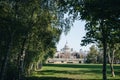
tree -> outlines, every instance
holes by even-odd
[[[86,62],[89,63],[97,63],[97,60],[98,52],[94,45],[93,44],[90,48],[90,51],[88,53],[86,58],[87,58]]]
[[[119,44],[115,46],[118,47],[116,49],[114,59],[114,63],[118,64],[119,62],[120,64],[120,45]]]
[[[95,43],[93,42],[98,42],[100,41],[102,43],[103,47],[103,79],[105,80],[107,79],[106,72],[106,60],[107,52],[106,54],[107,48],[107,43],[109,38],[110,32],[114,28],[116,27],[114,26],[108,26],[107,24],[108,22],[112,22],[115,26],[114,22],[116,22],[118,25],[119,23],[120,10],[119,5],[120,1],[118,0],[114,1],[110,0],[104,0],[106,1],[102,0],[103,1],[99,0],[78,0],[74,1],[68,0],[63,0],[61,1],[60,2],[62,7],[61,7],[62,9],[67,11],[68,9],[69,13],[69,14],[73,14],[73,19],[77,19],[78,18],[84,20],[86,20],[87,24],[86,22],[86,29],[88,32],[86,33],[86,37],[84,37],[83,43],[87,43],[88,44],[90,42]],[[96,32],[100,32],[101,33],[97,35],[99,36],[97,36]],[[119,30],[120,30],[118,26],[117,28]]]
[[[112,77],[115,77],[114,66],[113,68],[115,56],[119,53],[115,53],[118,51],[119,47],[118,45],[120,45],[115,43],[113,44],[109,44],[108,52],[108,56],[109,62],[111,69]],[[113,42],[113,41],[112,40],[112,42]]]
[[[64,25],[65,27],[67,23],[68,22],[64,20],[60,20],[64,18],[59,17],[63,15],[64,14],[59,13],[59,12],[57,9],[57,3],[52,0],[46,1],[48,0],[28,0],[26,1],[22,0],[18,1],[12,0],[6,0],[4,1],[0,1],[0,27],[1,25],[0,30],[0,62],[3,64],[0,64],[0,76],[1,80],[8,80],[8,78],[12,80],[16,79],[21,80],[23,80],[26,73],[30,68],[32,65],[40,60],[45,60],[46,57],[52,56],[56,49],[55,45],[59,40],[60,35],[62,31],[62,30],[66,30],[66,28],[61,26],[63,22],[64,21],[67,22]],[[14,72],[10,70],[13,70],[14,69],[12,68],[15,68]],[[10,66],[8,70],[8,68],[9,64]],[[15,72],[19,74],[14,74]],[[12,76],[11,77],[11,78],[8,77]],[[9,69],[9,74],[8,72]]]
[[[0,29],[1,27],[0,32],[1,37],[0,46],[2,47],[1,50],[1,54],[3,54],[1,57],[2,57],[1,64],[2,64],[0,68],[1,68],[0,73],[1,73],[0,76],[1,80],[4,80],[5,75],[6,71],[6,69],[8,62],[11,50],[12,50],[14,37],[15,33],[19,27],[20,25],[19,26],[15,24],[21,23],[17,20],[16,20],[14,15],[13,14],[14,12],[11,7],[9,3],[5,1],[1,1],[0,4],[1,8],[0,6],[1,9],[0,14],[0,23],[1,21],[0,26],[1,26]],[[4,54],[5,52],[7,54]]]

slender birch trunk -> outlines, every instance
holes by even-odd
[[[24,80],[24,60],[25,54],[26,48],[25,50],[25,45],[27,38],[24,38],[23,42],[22,43],[21,51],[18,55],[18,62],[19,60],[18,65],[18,80]]]
[[[108,54],[109,62],[111,70],[112,77],[115,77],[114,69],[113,65],[114,61],[114,56],[115,50],[110,50],[110,52]],[[110,54],[111,54],[111,55],[110,56]]]

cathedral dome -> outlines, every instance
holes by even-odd
[[[69,48],[67,41],[63,49],[65,50],[63,51],[69,51],[70,50],[70,46]]]

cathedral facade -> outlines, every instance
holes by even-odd
[[[49,58],[47,61],[47,63],[84,63],[84,57],[83,53],[74,51],[72,50],[74,49],[69,47],[67,41],[63,49],[60,50],[62,51],[57,51],[54,56],[53,58]]]

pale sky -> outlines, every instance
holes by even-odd
[[[64,33],[62,34],[59,42],[57,45],[57,50],[60,51],[64,46],[66,42],[67,41],[70,48],[73,48],[73,50],[78,51],[81,49],[84,51],[86,50],[87,51],[90,49],[88,48],[92,45],[84,46],[82,46],[80,45],[81,41],[83,38],[84,35],[85,37],[85,33],[86,33],[84,29],[85,27],[84,28],[85,22],[80,20],[79,21],[75,21],[73,25],[73,27],[71,27],[71,29],[65,37]]]

